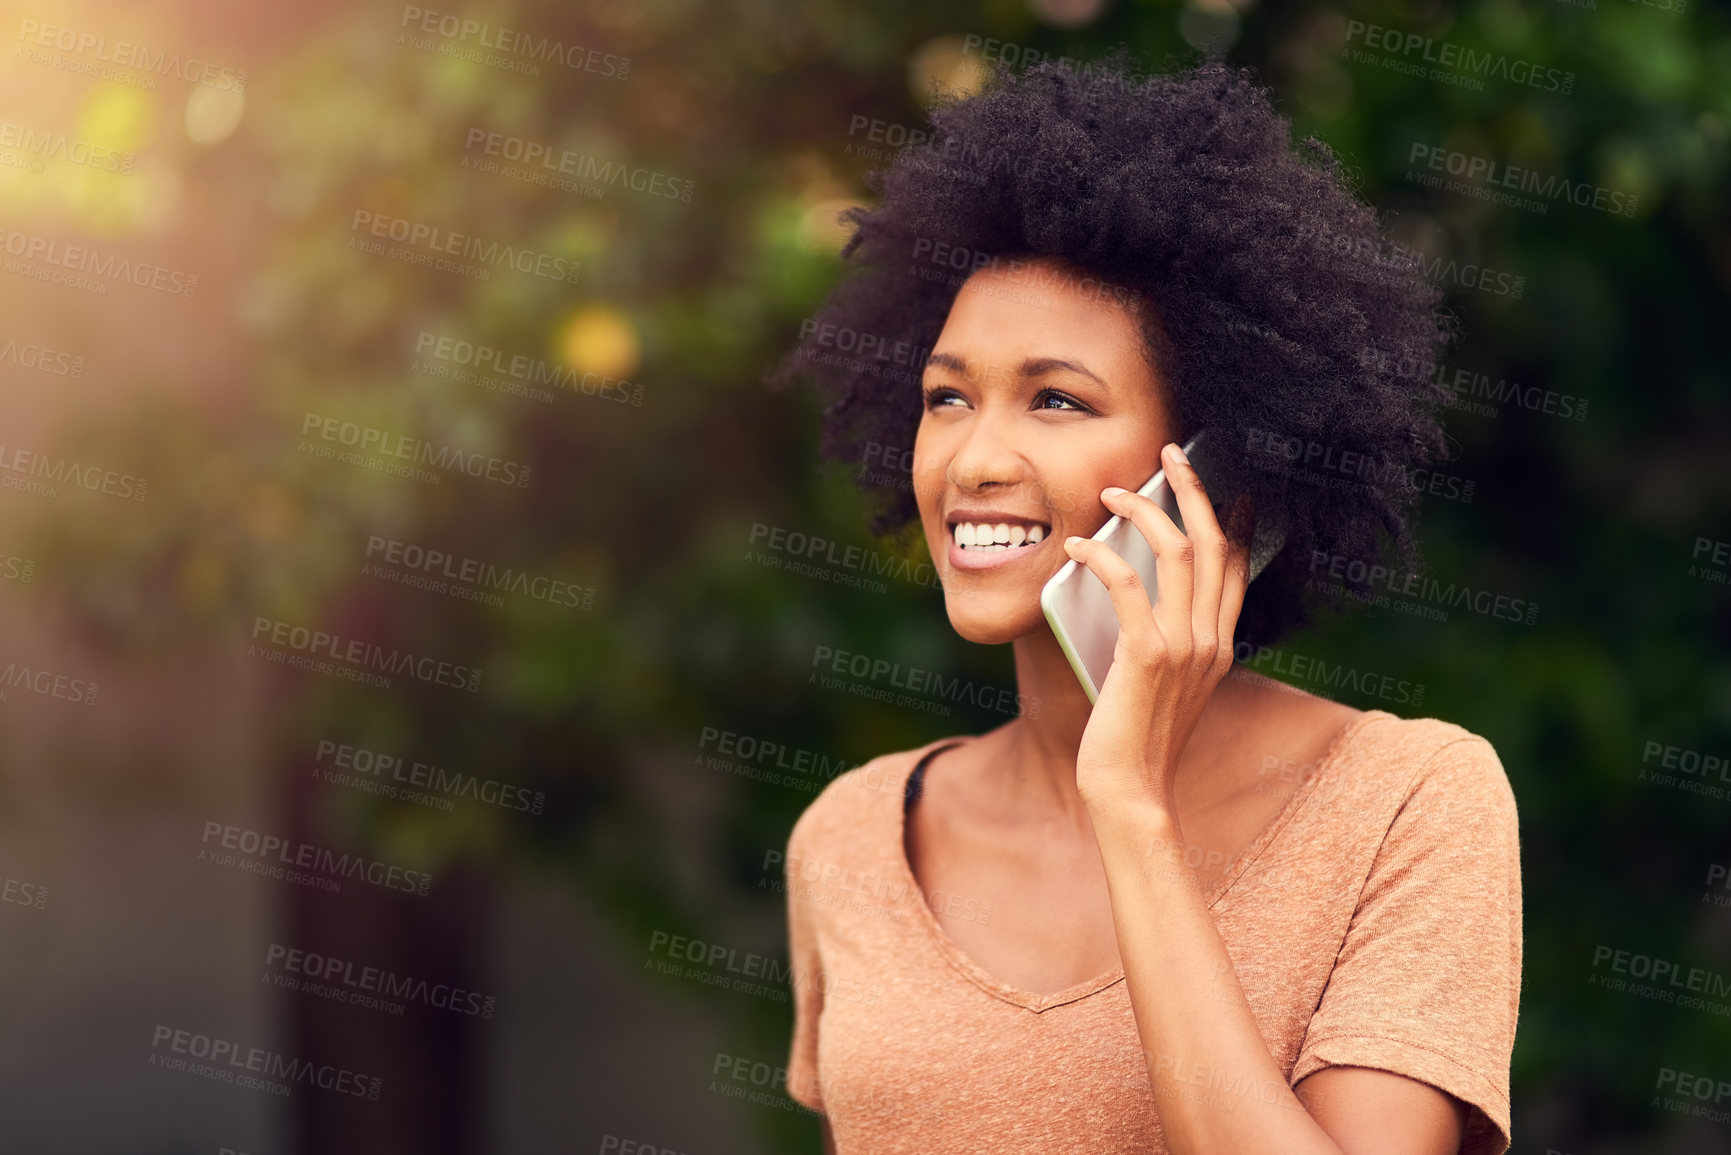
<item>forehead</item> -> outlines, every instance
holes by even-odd
[[[1111,370],[1121,375],[1136,366],[1146,369],[1140,325],[1127,290],[1097,277],[1045,261],[1003,261],[973,273],[957,293],[935,350],[973,355],[990,351],[994,360],[1029,356],[1069,358],[1084,361],[1099,371]]]

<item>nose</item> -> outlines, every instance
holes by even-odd
[[[971,422],[961,443],[951,457],[946,473],[947,480],[965,490],[977,490],[992,486],[1013,486],[1025,480],[1027,463],[1005,421],[988,411],[981,413]]]

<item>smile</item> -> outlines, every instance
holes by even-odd
[[[988,524],[963,522],[954,526],[952,531],[955,544],[961,549],[980,552],[990,552],[1008,550],[1036,544],[1041,541],[1045,533],[1044,527],[1038,524],[1028,526],[1006,523]]]
[[[1050,525],[1003,511],[958,511],[951,515],[949,561],[955,568],[969,570],[986,569],[1013,562],[1040,552],[1038,547],[1050,534]]]

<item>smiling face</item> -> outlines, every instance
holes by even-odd
[[[1043,585],[1068,559],[1061,542],[1068,535],[1092,536],[1110,515],[1100,501],[1100,490],[1115,485],[1137,490],[1159,467],[1159,449],[1179,433],[1161,381],[1148,361],[1136,316],[1101,293],[1086,291],[1077,277],[1052,277],[1045,287],[991,267],[971,275],[958,294],[923,373],[924,408],[915,443],[913,486],[926,538],[944,587],[949,620],[960,635],[979,644],[1002,644],[1046,627],[1038,599]]]

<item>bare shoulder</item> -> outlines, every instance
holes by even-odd
[[[1236,671],[1221,686],[1231,686],[1235,698],[1233,716],[1264,749],[1287,748],[1299,762],[1314,762],[1369,713],[1381,715],[1376,725],[1360,727],[1355,738],[1361,749],[1374,747],[1378,763],[1426,774],[1476,771],[1478,777],[1505,778],[1495,747],[1486,738],[1454,722],[1434,717],[1402,717],[1389,711],[1359,709],[1250,672]]]
[[[1220,686],[1226,710],[1221,715],[1242,753],[1255,755],[1259,765],[1267,765],[1270,759],[1293,766],[1313,766],[1325,756],[1339,738],[1369,712],[1344,704],[1256,674],[1236,669]]]
[[[881,754],[836,775],[816,796],[797,819],[789,835],[789,848],[826,842],[835,834],[857,829],[864,820],[888,807],[900,807],[907,776],[920,756],[943,743],[965,739],[959,736],[937,739],[920,746]]]
[[[1500,860],[1516,860],[1519,820],[1514,793],[1497,751],[1489,740],[1457,723],[1434,717],[1404,717],[1379,709],[1358,709],[1278,684],[1255,684],[1237,688],[1244,695],[1237,715],[1244,720],[1236,764],[1249,785],[1241,788],[1236,804],[1264,818],[1306,780],[1322,778],[1312,795],[1317,811],[1346,828],[1398,830],[1415,844],[1443,843],[1470,830],[1504,850]],[[1266,794],[1260,803],[1242,801]]]

